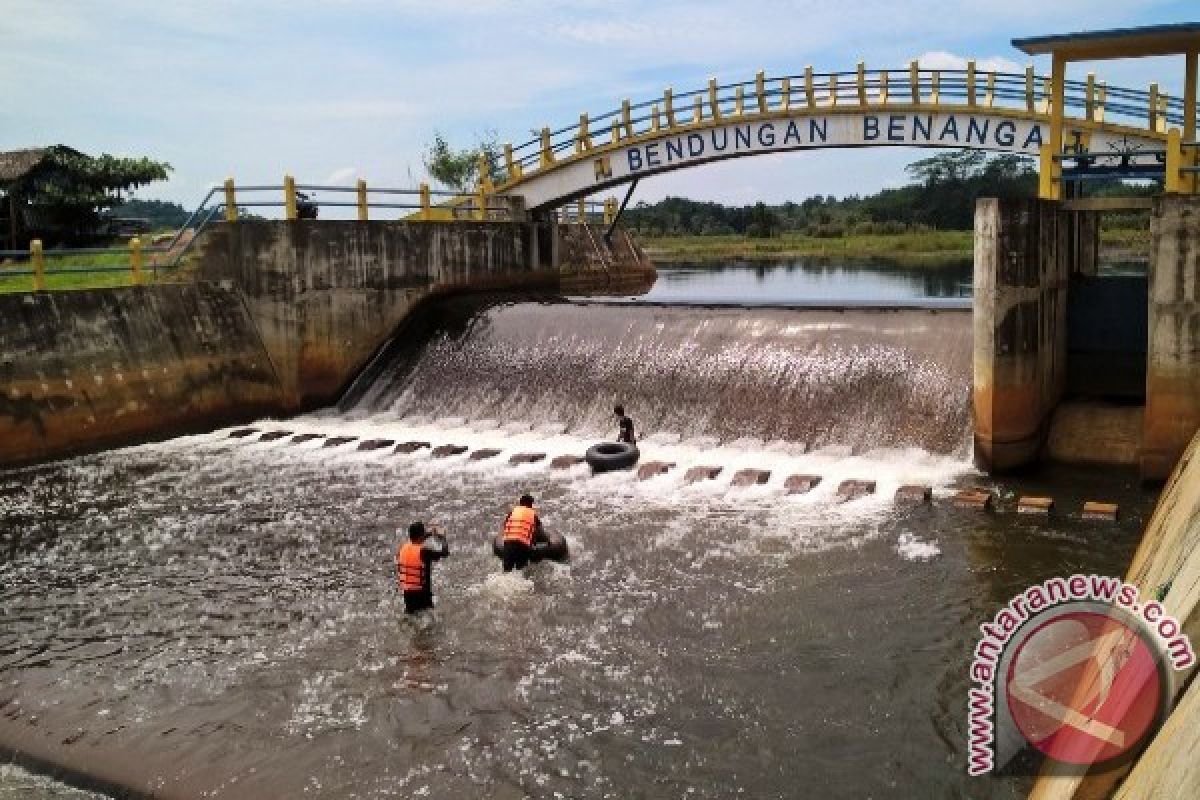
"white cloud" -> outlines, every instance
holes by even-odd
[[[916,58],[921,68],[927,69],[952,70],[965,70],[968,63],[968,58],[942,50],[924,52]],[[977,70],[989,72],[1023,73],[1025,66],[1014,61],[1000,56],[975,58]]]
[[[333,171],[324,179],[323,184],[335,186],[350,185],[360,176],[356,167],[342,167]]]

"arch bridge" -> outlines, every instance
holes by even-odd
[[[1109,176],[1165,178],[1167,191],[1194,190],[1195,107],[1183,98],[1169,97],[1152,84],[1147,91],[1108,86],[1090,73],[1084,81],[1068,81],[1060,75],[1061,93],[1052,77],[1036,75],[1031,65],[1022,73],[983,71],[970,61],[964,69],[925,69],[914,60],[904,69],[867,70],[861,61],[853,71],[817,73],[810,66],[798,75],[768,77],[760,70],[752,81],[720,85],[713,77],[706,87],[679,94],[668,88],[661,97],[635,103],[625,99],[619,108],[597,115],[581,114],[578,123],[555,129],[545,126],[537,137],[517,146],[505,144],[502,153],[481,164],[481,192],[520,196],[528,210],[548,210],[612,187],[670,171],[738,157],[823,148],[906,146],[975,149],[1040,158],[1040,194],[1047,198],[1061,197],[1061,181]],[[1051,145],[1058,123],[1063,150],[1057,153]],[[1061,99],[1061,114],[1055,114],[1054,98]]]

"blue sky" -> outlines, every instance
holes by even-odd
[[[142,154],[167,160],[176,167],[170,181],[143,189],[140,196],[172,199],[194,207],[209,186],[230,174],[243,183],[276,183],[289,171],[303,182],[351,183],[360,175],[374,185],[413,186],[425,177],[420,153],[436,131],[465,146],[478,134],[494,130],[502,140],[525,141],[531,129],[573,122],[582,111],[606,112],[626,97],[644,100],[671,84],[678,92],[699,87],[713,74],[724,82],[752,78],[756,70],[792,75],[810,63],[818,70],[904,66],[914,56],[931,66],[951,66],[966,56],[999,67],[1022,67],[1028,59],[1009,45],[1013,37],[1080,30],[1200,20],[1200,3],[1151,0],[884,0],[830,2],[561,0],[423,0],[0,0],[0,150],[63,142],[89,153]],[[662,176],[640,185],[636,199],[655,200],[669,194],[737,203],[868,192],[904,182],[903,167],[916,153],[882,149],[784,154],[737,160]],[[1144,88],[1154,79],[1174,95],[1181,90],[1182,58],[1072,65],[1070,75],[1082,77],[1090,68],[1109,83]]]

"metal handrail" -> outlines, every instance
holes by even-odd
[[[215,186],[210,189],[168,243],[162,245],[65,248],[39,252],[37,256],[43,266],[42,270],[0,268],[0,277],[18,277],[97,273],[129,273],[133,268],[132,262],[135,252],[143,256],[175,253],[169,261],[155,260],[142,268],[155,273],[178,269],[200,234],[219,216],[224,216],[227,206],[224,198],[210,205],[214,197],[220,197],[224,187]],[[423,186],[419,188],[365,187],[366,207],[422,211],[431,210],[427,202],[435,198],[449,202],[435,207],[443,212],[449,207],[452,214],[477,213],[479,195]],[[254,193],[275,192],[279,200],[234,200],[238,208],[289,208],[286,183],[234,186],[236,193]],[[74,256],[103,254],[130,255],[131,265],[78,264],[67,267],[51,268],[55,260]],[[507,196],[488,192],[483,205],[483,215],[508,214],[511,210]],[[335,186],[316,184],[296,184],[291,188],[305,192],[359,193],[359,187]],[[327,207],[355,208],[364,205],[358,202],[331,201],[309,196],[304,202]],[[35,258],[32,250],[0,250],[0,258]],[[371,195],[385,195],[391,198],[413,197],[415,202],[382,202],[371,199]],[[177,246],[186,231],[194,228],[195,234],[181,247]],[[456,207],[455,203],[475,204],[472,208]]]
[[[920,105],[943,106],[948,99],[978,109],[1017,108],[1043,116],[1049,103],[1047,76],[984,70],[915,68],[909,68],[863,71],[861,84],[859,70],[831,72],[807,71],[802,75],[762,76],[762,87],[768,113],[778,113],[785,100],[789,109],[810,108],[817,110],[911,106],[914,90]],[[1064,109],[1086,110],[1090,107],[1096,115],[1149,129],[1151,116],[1165,124],[1182,125],[1183,100],[1157,93],[1159,107],[1151,109],[1151,92],[1079,80],[1065,80],[1064,85]],[[502,186],[540,167],[547,153],[556,160],[565,153],[573,155],[582,131],[579,122],[551,130],[547,128],[527,142],[505,147],[505,156],[493,155],[488,158],[491,175]],[[605,148],[652,131],[656,117],[661,129],[672,128],[666,114],[664,95],[636,103],[624,102],[621,107],[598,115],[587,115],[587,140],[593,149]],[[700,98],[701,122],[712,122],[715,110],[720,117],[734,116],[741,90],[743,114],[751,117],[759,113],[759,77],[752,80],[715,85],[671,95],[676,128],[695,124],[695,98]],[[974,104],[969,91],[973,74]],[[886,85],[887,102],[880,99]]]

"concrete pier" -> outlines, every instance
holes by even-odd
[[[974,242],[974,383],[975,449],[978,462],[989,470],[1002,471],[1032,462],[1038,455],[1046,433],[1049,416],[1063,395],[1066,375],[1066,307],[1069,258],[1065,257],[1068,238],[1067,217],[1052,200],[980,198],[976,207]]]
[[[1151,221],[1151,246],[1149,276],[1149,339],[1141,468],[1144,477],[1161,479],[1168,475],[1200,425],[1200,197],[1165,195],[1155,199]]]

